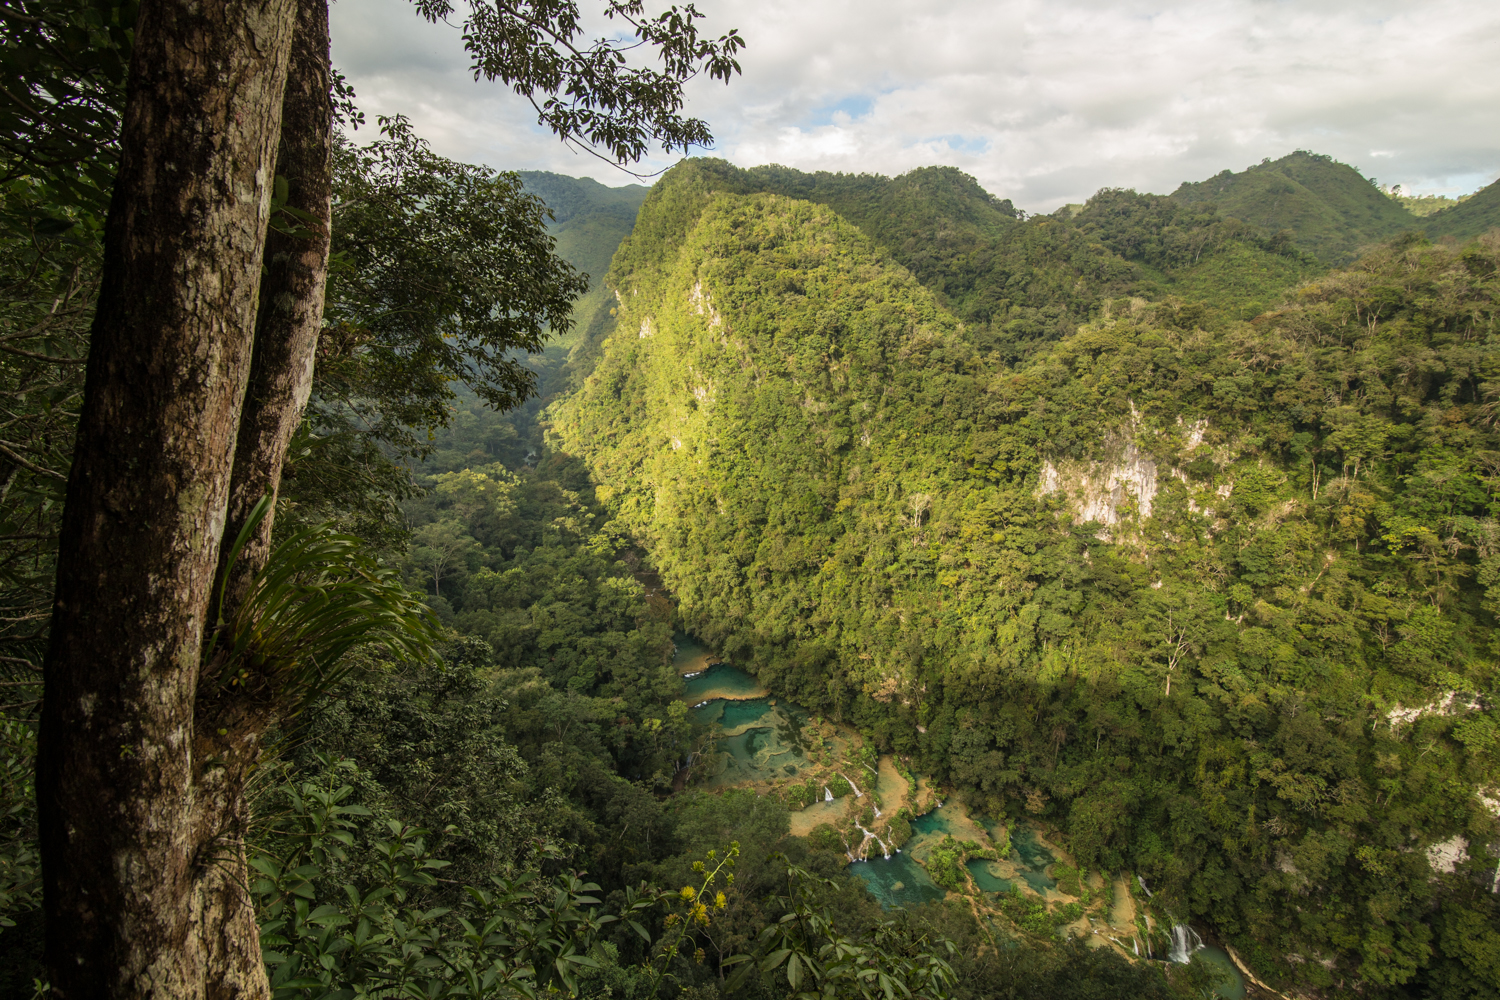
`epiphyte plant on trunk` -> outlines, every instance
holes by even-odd
[[[283,711],[315,692],[336,668],[324,658],[312,672],[255,660],[255,643],[296,639],[298,608],[256,604],[301,591],[270,566],[272,518],[284,460],[308,399],[328,273],[332,116],[327,0],[144,0],[133,26],[109,33],[110,44],[131,49],[117,143],[103,142],[97,160],[115,167],[99,296],[58,551],[58,575],[44,676],[38,779],[48,975],[60,997],[263,997],[268,992],[245,870],[246,777],[260,760],[262,735]],[[642,4],[608,0],[604,15],[629,22],[635,38],[584,41],[578,4],[546,0],[528,5],[475,5],[463,31],[476,76],[501,80],[534,104],[541,120],[567,142],[601,147],[618,160],[637,161],[654,141],[672,150],[709,143],[707,126],[683,115],[682,83],[701,71],[725,81],[737,70],[738,34],[701,38],[692,6],[646,18]],[[235,676],[215,628],[220,617],[253,635]],[[303,537],[297,558],[347,557],[343,542]],[[660,70],[631,66],[624,52],[639,45],[663,59]],[[21,107],[12,135],[48,126]],[[430,19],[447,18],[452,6],[423,2],[418,11]],[[301,224],[268,230],[273,205]],[[109,90],[93,119],[109,133]]]
[[[224,618],[222,601],[217,612],[218,624],[205,658],[204,678],[216,683],[227,699],[263,702],[282,719],[293,715],[340,680],[352,665],[345,655],[358,646],[376,646],[398,656],[416,660],[432,656],[441,632],[431,611],[402,585],[397,572],[375,560],[358,537],[336,532],[327,524],[302,529],[276,545],[229,620]],[[234,570],[242,550],[272,508],[269,495],[258,504],[230,550],[225,576]]]

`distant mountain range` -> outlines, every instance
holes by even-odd
[[[603,279],[616,248],[630,232],[639,209],[651,188],[637,184],[609,187],[588,178],[576,178],[548,172],[524,171],[519,174],[525,189],[543,199],[555,217],[549,226],[559,256],[589,276],[590,289],[574,306],[577,326],[559,341],[564,347],[572,347],[582,335],[590,317],[595,315],[608,296]]]

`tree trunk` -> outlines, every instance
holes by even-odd
[[[314,361],[322,319],[330,240],[332,177],[328,0],[298,0],[281,120],[276,175],[289,183],[287,205],[312,219],[293,221],[299,233],[267,231],[248,384],[241,412],[219,557],[224,616],[230,617],[269,557],[275,506],[262,521],[232,568],[227,565],[229,551],[259,499],[277,494],[286,454],[311,392]],[[262,736],[282,706],[273,690],[252,691],[229,687],[212,674],[213,661],[208,659],[200,676],[195,705],[196,781],[194,822],[200,843],[220,843],[220,862],[203,887],[222,901],[225,925],[201,928],[208,952],[205,998],[264,996],[264,970],[254,909],[243,890],[250,878],[244,855],[244,834],[250,819],[244,781],[259,756]],[[221,733],[233,740],[234,754],[223,754]],[[217,592],[208,612],[211,617],[220,600]]]
[[[315,356],[322,321],[330,242],[332,183],[329,24],[327,0],[300,0],[284,102],[276,174],[290,184],[287,206],[317,221],[290,220],[301,232],[268,231],[250,378],[241,418],[220,561],[221,574],[227,567],[228,552],[254,507],[264,495],[276,496],[287,450],[310,397]],[[226,615],[237,605],[269,554],[274,507],[239,557],[229,576],[225,601]]]
[[[195,717],[199,670],[251,354],[268,211],[296,0],[145,0],[136,29],[118,175],[106,231],[105,264],[61,536],[56,601],[46,666],[38,777],[49,978],[60,998],[262,996],[268,992],[243,874],[242,811],[223,810],[257,748],[254,724],[216,729],[204,737]]]

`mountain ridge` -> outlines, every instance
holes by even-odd
[[[589,290],[574,303],[574,328],[557,343],[570,351],[585,337],[588,323],[609,297],[603,280],[621,240],[629,236],[639,209],[651,189],[643,185],[627,185],[613,189],[589,178],[575,178],[548,172],[522,170],[519,174],[525,190],[543,199],[554,217],[548,222],[548,230],[556,242],[556,251],[559,256],[589,277]]]
[[[1188,204],[1216,203],[1221,211],[1272,233],[1290,229],[1293,242],[1331,265],[1348,263],[1365,247],[1406,230],[1419,228],[1416,217],[1350,166],[1325,155],[1299,150],[1274,161],[1268,159],[1237,174],[1227,170],[1204,181],[1182,183],[1170,197]]]
[[[1421,219],[1421,227],[1429,237],[1436,238],[1473,239],[1493,229],[1500,229],[1500,180],[1496,180],[1456,205],[1441,210]]]

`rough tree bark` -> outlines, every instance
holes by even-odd
[[[329,18],[326,0],[300,0],[284,102],[276,174],[289,182],[288,207],[316,220],[304,223],[293,217],[301,232],[268,232],[250,379],[242,414],[220,559],[221,573],[226,567],[228,551],[257,502],[267,494],[276,495],[288,446],[301,420],[311,392],[316,348],[322,323],[330,243],[332,184],[332,122]],[[227,578],[226,615],[236,606],[268,557],[273,516],[268,514]]]
[[[311,392],[315,354],[322,319],[330,242],[332,185],[329,33],[327,0],[299,0],[283,103],[276,175],[289,183],[288,207],[302,212],[295,234],[271,229],[267,234],[248,384],[241,411],[224,527],[219,548],[219,580],[228,580],[222,610],[228,619],[269,557],[275,507],[262,521],[232,568],[227,566],[230,550],[254,507],[264,495],[276,496],[287,451]],[[220,664],[205,653],[195,701],[195,826],[199,843],[216,845],[217,868],[205,878],[202,891],[219,899],[223,923],[198,928],[208,952],[204,997],[215,999],[265,995],[266,987],[254,909],[244,890],[249,880],[243,841],[250,819],[244,783],[261,750],[261,738],[283,707],[274,688],[229,688],[213,673]],[[220,602],[216,592],[207,612],[211,617]]]
[[[254,712],[217,703],[204,714],[199,669],[247,383],[296,0],[146,0],[137,23],[117,181],[106,231],[105,265],[60,545],[57,597],[46,666],[38,777],[49,974],[55,993],[63,998],[264,996],[267,989],[242,871],[240,782],[259,741]]]

